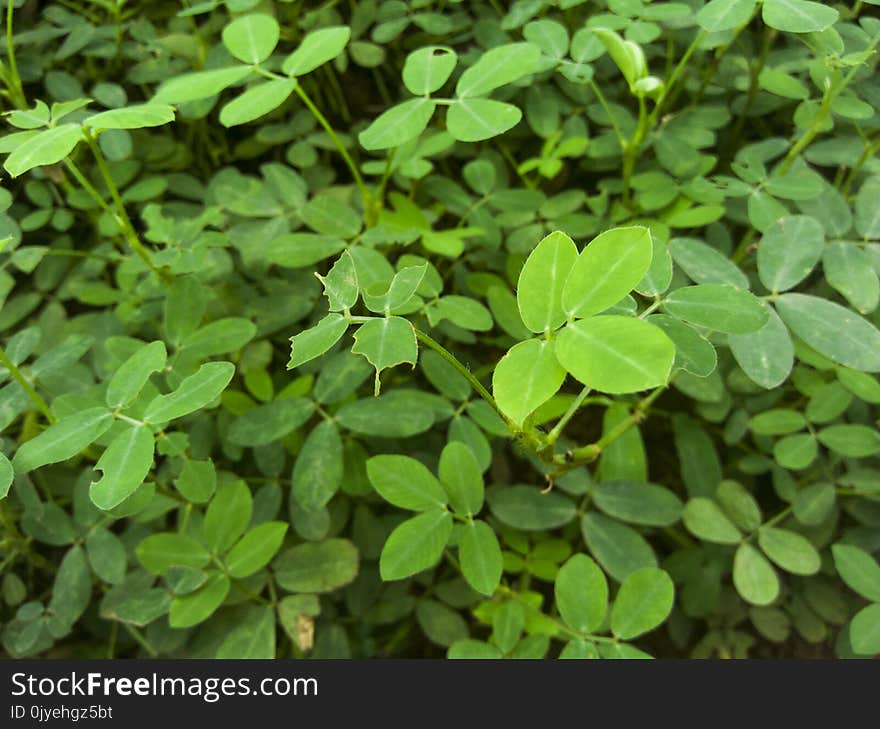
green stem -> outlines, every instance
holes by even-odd
[[[13,20],[14,0],[8,0],[7,8],[6,27],[7,49],[9,68],[10,97],[15,105],[21,109],[27,109],[27,103],[17,66],[14,48],[13,37]]]
[[[547,436],[546,440],[549,445],[554,444],[561,434],[567,424],[583,404],[585,400],[591,391],[591,387],[584,387],[580,393],[578,394],[569,407]]]
[[[657,101],[648,121],[648,129],[653,128],[675,84],[691,57],[707,34],[707,31],[700,31],[694,38],[679,61],[679,62],[666,82],[660,96]]]
[[[639,118],[637,127],[632,137],[626,144],[623,151],[622,180],[623,192],[623,203],[629,207],[630,199],[630,181],[642,143],[650,126],[644,97],[639,97]]]
[[[591,80],[590,85],[599,102],[609,119],[622,151],[627,147],[627,140],[623,135],[616,118],[612,113],[608,104],[604,96],[596,82]]]
[[[13,378],[22,388],[37,408],[51,424],[56,422],[56,418],[52,413],[45,401],[22,374],[18,367],[11,360],[6,353],[4,349],[0,345],[0,365],[3,365],[10,373]]]

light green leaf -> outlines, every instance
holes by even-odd
[[[408,363],[415,366],[418,356],[418,347],[414,328],[408,320],[397,316],[390,316],[371,320],[361,325],[354,335],[355,344],[350,348],[353,353],[363,355],[376,369],[374,395],[380,395],[380,375],[382,370],[401,364]]]
[[[169,394],[158,396],[148,404],[142,419],[149,423],[160,424],[186,415],[207,406],[217,398],[231,381],[236,368],[231,362],[211,362],[202,365],[197,372],[184,379],[175,391]]]
[[[253,85],[240,95],[223,106],[220,113],[220,121],[226,128],[247,123],[256,120],[272,111],[284,103],[296,87],[297,83],[296,79],[273,79]]]
[[[376,398],[367,398],[345,404],[334,414],[338,423],[353,432],[387,438],[404,438],[426,431],[435,423],[434,413],[425,407],[425,403],[419,402],[416,396],[422,394],[405,390],[394,390]]]
[[[203,533],[206,544],[215,553],[222,553],[231,547],[244,532],[251,518],[253,502],[250,490],[245,482],[240,480],[229,483],[218,490],[206,509],[203,525]]]
[[[489,505],[492,512],[500,521],[512,527],[526,531],[542,531],[559,527],[569,523],[577,514],[576,506],[569,498],[557,492],[542,493],[540,489],[533,486],[513,485],[491,490],[488,496]]]
[[[127,561],[126,547],[120,538],[106,528],[96,528],[87,535],[85,546],[89,562],[95,574],[102,580],[111,584],[117,584],[122,582],[125,576]]]
[[[299,333],[290,338],[291,346],[291,355],[287,365],[288,370],[293,369],[324,354],[335,345],[348,329],[349,323],[342,315],[335,313],[329,313],[314,326]]]
[[[181,349],[185,349],[188,355],[192,357],[208,357],[238,351],[243,347],[255,336],[257,329],[254,323],[245,317],[225,317],[211,322],[186,336],[181,343]]]
[[[706,284],[680,288],[671,292],[664,302],[664,309],[671,315],[707,329],[733,334],[745,334],[759,330],[767,323],[769,316],[767,308],[759,299],[749,292],[737,289],[731,286],[715,284]]]
[[[565,313],[562,307],[562,297],[563,287],[578,257],[578,251],[572,240],[566,234],[556,231],[544,237],[529,255],[520,273],[517,285],[517,302],[523,322],[532,331],[538,333],[548,332],[560,326],[565,320]]]
[[[775,303],[780,316],[788,327],[809,346],[833,361],[856,370],[867,372],[880,372],[880,332],[872,323],[839,304],[814,296],[795,293],[788,293],[779,297]]]
[[[834,452],[846,457],[855,458],[867,458],[880,453],[880,431],[872,427],[856,424],[835,424],[820,430],[818,434],[819,441]]]
[[[175,115],[173,107],[163,103],[150,102],[102,112],[87,118],[83,121],[83,126],[99,131],[117,129],[136,129],[161,126],[174,120]]]
[[[773,452],[774,458],[779,465],[791,470],[803,470],[813,463],[818,453],[817,439],[810,433],[788,435],[781,439],[774,445]]]
[[[348,251],[344,251],[325,277],[317,276],[324,287],[324,295],[328,298],[329,308],[332,312],[339,311],[353,307],[357,300],[359,289],[356,269],[352,255]]]
[[[223,68],[184,74],[165,81],[160,85],[153,99],[153,103],[181,104],[215,96],[227,88],[241,81],[251,73],[251,69],[246,66],[232,66]]]
[[[815,218],[803,215],[791,215],[780,218],[765,230],[758,246],[757,259],[759,277],[764,285],[772,292],[784,291],[794,287],[809,275],[822,256],[825,240],[824,231],[820,223]]]
[[[632,90],[637,81],[647,76],[647,65],[643,51],[637,43],[629,40],[625,40],[614,31],[606,28],[594,28],[593,31],[605,47],[612,59],[618,67]]]
[[[9,154],[3,166],[14,178],[35,167],[54,164],[61,161],[70,154],[82,138],[82,130],[79,124],[69,123],[37,133]]]
[[[780,408],[767,410],[752,417],[749,421],[749,427],[755,433],[761,435],[781,435],[800,431],[806,427],[806,419],[799,411]]]
[[[612,229],[601,234],[583,249],[564,283],[562,298],[563,309],[569,317],[584,317],[601,312],[617,303],[633,290],[643,278],[651,263],[653,246],[650,232],[647,228],[639,226]]]
[[[371,312],[389,314],[393,311],[405,306],[413,299],[426,274],[427,268],[427,262],[420,265],[404,267],[397,271],[387,287],[378,285],[363,293],[364,304]],[[382,293],[373,292],[374,288]]]
[[[399,146],[413,140],[425,130],[436,108],[436,103],[426,98],[415,98],[394,106],[384,112],[377,118],[363,131],[357,137],[364,149],[371,150],[386,149]]]
[[[662,570],[652,567],[647,567],[633,572],[623,581],[615,598],[611,613],[611,629],[615,636],[622,640],[630,640],[656,628],[668,617],[672,609],[674,600],[674,585],[668,574]]]
[[[162,371],[165,367],[167,356],[165,345],[162,341],[155,341],[140,348],[118,367],[108,385],[105,397],[105,401],[109,407],[113,409],[123,407],[130,403],[140,392],[153,373]]]
[[[228,572],[232,577],[240,579],[247,577],[266,566],[280,549],[289,525],[285,522],[271,521],[258,525],[243,535],[226,556],[226,563]]]
[[[872,556],[858,546],[838,542],[831,547],[835,566],[838,573],[846,585],[863,597],[874,602],[880,602],[880,566]]]
[[[226,634],[216,652],[213,658],[222,659],[272,659],[276,657],[276,629],[275,610],[269,605],[251,605],[241,621]]]
[[[257,64],[267,59],[275,48],[279,39],[280,29],[278,22],[271,16],[263,13],[257,13],[237,17],[222,30],[222,41],[227,50],[239,61],[249,64]]]
[[[120,504],[133,493],[143,482],[153,464],[154,444],[154,435],[147,426],[132,426],[115,436],[94,467],[103,473],[101,479],[91,484],[89,493],[92,501],[99,508],[106,511]]]
[[[308,73],[338,56],[345,48],[351,36],[351,29],[346,26],[329,26],[312,31],[305,35],[297,49],[286,58],[282,66],[282,72],[290,76],[300,76]]]
[[[860,188],[855,200],[855,225],[857,232],[866,239],[880,239],[880,207],[876,202],[880,194],[880,177],[875,176],[867,179]]]
[[[150,572],[157,574],[162,574],[172,567],[183,566],[197,569],[205,566],[210,560],[210,554],[201,543],[187,536],[178,533],[160,532],[149,536],[139,543],[135,551],[136,556],[144,567]]]
[[[820,556],[811,543],[802,535],[792,531],[778,528],[765,526],[758,531],[758,543],[762,551],[777,565],[788,572],[799,575],[813,575],[819,571],[821,564]]]
[[[554,591],[557,608],[564,622],[576,632],[591,633],[597,630],[602,626],[607,610],[609,591],[605,575],[593,559],[583,554],[575,554],[560,567],[555,580]]]
[[[428,46],[412,52],[407,56],[402,73],[402,77],[405,85],[410,92],[419,96],[430,94],[438,90],[446,83],[453,71],[457,62],[457,55],[453,49],[445,46]]]
[[[852,619],[849,630],[849,636],[853,651],[860,655],[874,655],[880,653],[880,604],[875,603],[862,608]]]
[[[769,317],[765,325],[754,332],[728,336],[728,343],[735,359],[747,376],[755,383],[768,390],[776,387],[786,380],[792,369],[794,361],[794,348],[788,330],[774,309],[767,307]]]
[[[749,289],[749,279],[740,269],[737,265],[715,248],[695,238],[673,238],[669,244],[669,249],[675,262],[696,284],[725,284],[744,289]]]
[[[482,510],[484,499],[484,488],[482,471],[471,449],[461,442],[449,442],[443,449],[440,456],[438,472],[439,478],[453,508],[460,516],[473,517]]]
[[[501,86],[511,83],[535,71],[541,56],[540,49],[535,45],[523,42],[500,45],[487,51],[470,67],[463,72],[456,86],[456,93],[459,98],[482,96]]]
[[[857,310],[862,314],[866,314],[876,309],[880,300],[880,280],[877,273],[873,268],[870,255],[860,246],[850,243],[836,241],[828,244],[825,248],[822,260],[826,281],[843,296]]]
[[[6,455],[0,453],[0,499],[5,498],[13,481],[14,473],[12,465]]]
[[[500,410],[517,425],[521,426],[527,417],[557,392],[565,378],[565,371],[560,365],[554,353],[554,344],[544,340],[530,339],[513,346],[497,364],[493,373],[492,386],[493,395]]]
[[[217,479],[216,468],[211,460],[201,461],[187,458],[178,478],[173,482],[176,488],[184,498],[191,502],[200,504],[208,502],[215,492]]]
[[[839,12],[828,5],[810,0],[764,0],[762,14],[764,22],[772,28],[789,33],[812,33],[822,31],[832,26],[839,19]]]
[[[105,407],[93,407],[63,418],[35,437],[20,446],[13,457],[12,465],[16,473],[26,473],[42,466],[67,460],[73,457],[93,442],[111,427],[113,420],[111,412]]]
[[[434,510],[447,505],[447,495],[437,478],[420,462],[410,457],[398,455],[378,455],[369,459],[366,465],[368,478],[378,493],[388,502],[401,508],[416,511]]]
[[[318,542],[304,543],[282,552],[273,563],[273,571],[280,586],[287,591],[298,593],[320,593],[331,592],[352,582],[358,574],[359,564],[358,549],[349,540],[333,538]]]
[[[698,377],[707,377],[715,371],[717,364],[717,354],[714,346],[691,326],[671,316],[663,314],[655,314],[644,319],[649,323],[662,329],[672,341],[675,347],[675,358],[673,368],[680,368]]]
[[[459,544],[459,556],[463,578],[478,592],[487,596],[492,596],[499,585],[503,569],[502,551],[495,533],[489,525],[480,520],[475,520],[464,525]]]
[[[324,508],[340,487],[343,480],[343,445],[336,424],[331,421],[323,421],[310,431],[297,456],[292,473],[292,494],[295,502],[305,509],[315,509]]]
[[[778,576],[769,562],[754,546],[747,542],[743,542],[738,547],[734,557],[733,572],[733,582],[739,595],[747,602],[755,605],[762,606],[771,604],[779,595],[780,587]]]
[[[687,529],[701,540],[719,544],[736,544],[741,541],[742,535],[740,531],[713,500],[703,497],[691,498],[684,507],[683,516],[683,521]]]
[[[448,511],[437,509],[424,512],[403,522],[394,529],[388,538],[381,553],[379,566],[382,579],[387,581],[403,579],[433,567],[440,560],[452,530],[452,516]]]
[[[204,585],[192,593],[176,597],[172,600],[169,611],[169,623],[172,628],[184,628],[191,627],[207,620],[222,604],[230,590],[230,579],[225,575],[215,571],[208,578]]]
[[[703,29],[710,32],[717,32],[731,30],[747,22],[750,18],[757,4],[757,0],[711,0],[696,13],[696,20]]]
[[[465,142],[478,142],[500,135],[517,125],[523,116],[520,109],[509,103],[483,98],[458,99],[448,110],[446,120],[448,132],[457,140]]]
[[[597,391],[610,394],[625,394],[659,386],[667,382],[675,355],[674,345],[667,335],[659,328],[636,318],[612,315],[602,315],[570,323],[561,332],[556,342],[556,356],[559,362],[569,373],[583,384]]]

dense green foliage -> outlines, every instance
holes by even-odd
[[[517,0],[513,2],[172,0],[9,1],[0,79],[6,108],[0,216],[0,619],[3,650],[12,656],[421,657],[869,656],[880,652],[880,381],[880,162],[877,0],[825,4],[804,0]]]

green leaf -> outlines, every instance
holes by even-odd
[[[753,495],[739,482],[731,480],[724,480],[717,487],[715,497],[724,511],[739,528],[746,532],[752,532],[759,528],[762,522],[762,516],[760,508]]]
[[[311,31],[304,36],[297,49],[286,58],[282,66],[282,72],[290,76],[300,76],[308,73],[338,56],[345,48],[351,36],[351,29],[346,26],[330,26]]]
[[[377,150],[397,147],[411,141],[420,135],[426,128],[436,108],[436,103],[426,98],[415,98],[394,106],[385,111],[358,135],[359,142],[366,150]]]
[[[632,90],[636,82],[647,75],[647,66],[643,50],[636,42],[625,40],[612,30],[604,28],[593,28],[593,32],[599,39],[623,75]]]
[[[855,227],[858,233],[866,239],[880,239],[880,209],[875,202],[880,194],[880,177],[875,176],[869,178],[862,184],[856,197],[854,206],[855,212]]]
[[[744,289],[749,289],[749,279],[740,269],[737,265],[715,248],[695,238],[673,238],[669,244],[669,249],[675,262],[696,284],[725,284]]]
[[[13,481],[14,473],[12,465],[6,455],[0,453],[0,499],[5,498]]]
[[[747,602],[754,605],[762,606],[772,604],[779,594],[780,588],[778,576],[769,562],[754,546],[747,542],[743,542],[738,547],[734,557],[733,570],[733,582],[739,595]]]
[[[517,286],[517,302],[523,322],[530,330],[536,333],[549,332],[562,324],[566,318],[562,306],[563,285],[578,257],[578,251],[572,240],[566,234],[556,231],[544,237],[529,255],[519,275]]]
[[[842,294],[853,307],[863,314],[873,311],[880,302],[880,280],[871,263],[871,258],[864,248],[855,244],[836,241],[826,245],[823,255],[823,268],[827,283]]]
[[[448,132],[457,140],[465,142],[479,142],[503,134],[518,124],[522,117],[520,109],[510,103],[480,98],[458,99],[448,110],[446,120]]]
[[[790,435],[781,439],[774,445],[773,452],[774,457],[778,464],[790,470],[801,470],[807,468],[816,458],[818,451],[816,437],[810,433],[803,434]]]
[[[693,327],[673,317],[663,314],[656,314],[648,317],[645,321],[663,330],[672,341],[675,347],[675,356],[673,368],[680,368],[698,377],[707,377],[715,371],[717,364],[717,354],[713,345],[704,337],[697,333]]]
[[[850,642],[854,652],[860,655],[874,655],[880,652],[880,604],[875,603],[862,608],[853,618],[850,625],[849,634]]]
[[[592,492],[593,501],[604,512],[613,517],[629,523],[651,526],[670,526],[680,519],[683,506],[678,497],[671,491],[656,484],[622,480],[611,480],[600,483]]]
[[[674,345],[667,335],[659,328],[636,318],[612,315],[602,315],[570,323],[561,332],[556,342],[555,354],[560,364],[581,383],[600,392],[612,394],[630,393],[663,385],[667,382],[675,355]]]
[[[418,347],[414,327],[408,320],[397,316],[391,316],[371,320],[361,325],[354,335],[355,344],[350,348],[353,353],[363,355],[376,369],[374,394],[378,396],[380,391],[380,375],[382,370],[401,364],[408,363],[415,366],[418,356]]]
[[[271,659],[276,657],[276,629],[275,612],[271,606],[254,606],[249,607],[245,617],[224,637],[214,656],[218,659]]]
[[[104,400],[111,409],[121,408],[127,405],[136,398],[153,373],[163,371],[167,358],[166,348],[162,341],[155,341],[140,348],[118,367],[109,382]]]
[[[863,425],[853,424],[837,424],[821,429],[818,434],[819,441],[834,452],[846,457],[855,458],[866,458],[880,453],[880,432],[875,428]]]
[[[169,611],[169,623],[172,628],[185,628],[194,626],[207,620],[220,606],[226,598],[230,589],[230,579],[225,575],[215,571],[208,578],[204,585],[195,591],[186,595],[176,597],[172,600]]]
[[[747,22],[751,17],[758,0],[711,0],[696,13],[696,20],[703,29],[709,32],[717,32],[731,30]]]
[[[310,399],[297,397],[298,398],[282,398],[256,407],[246,412],[231,423],[227,435],[230,442],[246,447],[259,447],[279,440],[304,424],[314,412],[314,404]]]
[[[206,544],[215,553],[222,553],[231,547],[244,532],[251,518],[253,502],[250,490],[245,482],[240,480],[227,484],[218,490],[206,509],[203,525],[203,533]]]
[[[759,277],[766,288],[772,292],[785,291],[794,287],[808,276],[820,259],[824,250],[825,236],[822,226],[815,218],[802,215],[791,215],[780,218],[765,230],[758,246],[757,259]]]
[[[788,330],[773,308],[767,307],[769,317],[765,325],[756,331],[745,334],[729,335],[728,341],[732,354],[747,377],[760,386],[768,390],[780,386],[788,377],[794,364],[794,348]]]
[[[527,417],[557,392],[565,378],[565,371],[560,365],[555,356],[553,343],[545,340],[530,339],[513,346],[497,364],[493,373],[492,386],[493,395],[499,408],[516,426],[521,426]]]
[[[821,561],[819,554],[810,542],[800,534],[788,530],[765,526],[758,531],[758,543],[763,552],[777,565],[788,572],[799,575],[811,575],[819,572]]]
[[[226,128],[251,122],[267,114],[283,104],[294,90],[297,84],[296,79],[273,79],[253,85],[240,95],[223,106],[220,113],[220,121]]]
[[[147,537],[135,548],[135,553],[142,565],[150,572],[157,574],[162,574],[172,567],[179,566],[184,566],[198,569],[205,566],[210,560],[210,555],[203,545],[190,537],[178,533],[160,532]]]
[[[61,462],[72,458],[106,432],[113,423],[112,413],[106,407],[93,407],[63,418],[35,437],[20,446],[13,457],[12,464],[16,473],[22,474],[49,464]]]
[[[272,559],[281,547],[289,525],[285,522],[273,521],[261,524],[246,532],[232,548],[226,556],[226,564],[229,575],[239,579],[247,577],[266,566]]]
[[[428,599],[419,602],[416,608],[416,616],[419,626],[430,641],[438,645],[447,647],[459,640],[467,637],[469,633],[467,623],[457,611],[436,600]]]
[[[503,569],[502,551],[495,533],[489,525],[480,520],[474,520],[464,525],[458,546],[460,563],[463,577],[474,590],[486,596],[492,596],[499,585]]]
[[[854,545],[838,543],[831,546],[831,550],[836,570],[846,585],[863,597],[874,602],[880,602],[880,566],[874,558],[864,550]]]
[[[184,74],[163,82],[157,90],[152,103],[181,104],[211,97],[220,93],[225,89],[241,81],[251,73],[251,68],[244,66],[232,66],[223,68]]]
[[[74,546],[69,549],[60,563],[52,587],[52,596],[47,607],[50,614],[63,623],[64,627],[68,629],[77,621],[87,608],[91,597],[92,587],[91,572],[83,549],[79,546]]]
[[[95,131],[118,129],[136,129],[161,126],[173,121],[175,116],[173,107],[163,103],[150,102],[102,112],[86,118],[82,125],[88,127]]]
[[[92,502],[102,510],[109,510],[120,504],[133,493],[143,482],[153,464],[154,446],[154,437],[152,432],[147,426],[132,426],[117,435],[96,463],[95,469],[101,471],[103,475],[97,482],[92,482],[89,492]]]
[[[802,524],[809,526],[815,526],[823,522],[831,511],[836,501],[836,495],[833,485],[820,482],[803,488],[797,493],[793,505],[793,511],[796,519]]]
[[[235,366],[229,362],[212,362],[201,365],[197,372],[184,379],[175,391],[166,395],[159,395],[148,404],[143,416],[145,422],[156,424],[164,423],[186,415],[207,406],[216,400],[229,383],[235,372]]]
[[[427,269],[427,262],[420,265],[404,267],[397,271],[387,286],[380,285],[371,288],[377,291],[365,291],[363,295],[364,303],[369,310],[376,313],[383,313],[387,315],[396,310],[406,306],[414,297],[425,276]]]
[[[583,249],[565,281],[562,296],[562,306],[568,317],[584,317],[601,312],[616,304],[634,289],[646,274],[651,263],[653,247],[650,231],[645,227],[634,226],[612,229],[601,234]]]
[[[279,39],[280,29],[278,22],[270,15],[258,13],[237,17],[222,30],[222,41],[227,50],[239,61],[249,64],[258,64],[267,59],[275,48]]]
[[[316,509],[323,508],[337,492],[343,482],[343,444],[335,423],[331,421],[324,421],[309,432],[297,456],[292,473],[292,494],[297,504],[306,509]]]
[[[187,459],[179,476],[174,482],[175,487],[187,500],[199,504],[208,502],[215,492],[217,477],[214,465],[210,460],[202,461]]]
[[[324,354],[332,348],[348,329],[349,323],[341,314],[330,313],[314,326],[299,333],[290,338],[291,346],[291,355],[287,365],[288,370],[293,369]]]
[[[475,660],[482,659],[499,659],[504,658],[501,650],[494,646],[484,642],[472,639],[464,639],[455,642],[449,649],[447,653],[447,659],[454,659]]]
[[[593,559],[583,554],[575,554],[560,567],[555,580],[554,591],[557,608],[564,622],[576,632],[585,633],[596,632],[603,624],[607,610],[609,591],[605,575]]]
[[[452,515],[444,510],[437,509],[426,511],[403,522],[394,529],[388,538],[382,550],[379,564],[382,580],[393,580],[404,579],[434,566],[440,560],[452,530]]]
[[[667,573],[654,567],[647,567],[633,572],[623,581],[615,598],[611,613],[611,630],[617,638],[623,640],[631,640],[656,628],[668,617],[672,609],[674,600],[674,585]]]
[[[588,512],[582,517],[581,528],[584,539],[591,553],[607,573],[617,581],[622,582],[632,573],[644,567],[657,567],[657,559],[652,547],[638,531],[611,518],[595,512]]]
[[[556,492],[543,493],[536,486],[514,485],[495,489],[488,494],[489,506],[494,516],[504,523],[515,528],[528,531],[540,531],[557,528],[566,524],[573,520],[577,513],[576,506],[568,497]]]
[[[379,455],[369,459],[366,465],[368,478],[375,489],[386,501],[401,508],[416,511],[434,510],[447,505],[447,496],[441,484],[425,466],[413,458],[397,455]]]
[[[742,538],[741,532],[713,500],[703,497],[691,498],[684,507],[683,520],[686,527],[692,534],[705,541],[720,544],[738,544]]]
[[[238,351],[250,341],[256,333],[256,326],[249,319],[242,317],[226,317],[211,322],[185,337],[181,344],[181,348],[191,357],[206,357]]]
[[[484,488],[482,471],[471,449],[462,443],[450,442],[443,449],[440,456],[438,472],[439,478],[453,508],[459,515],[467,517],[475,516],[482,510],[484,501]]]
[[[344,251],[325,277],[317,276],[324,287],[324,293],[328,299],[330,311],[341,311],[347,308],[351,308],[356,303],[359,291],[356,268],[351,253]]]
[[[31,169],[36,167],[54,164],[62,160],[70,154],[82,138],[82,130],[79,124],[69,123],[43,131],[29,138],[27,142],[17,147],[7,158],[3,166],[12,176],[16,177]]]
[[[125,577],[127,559],[126,548],[122,540],[106,528],[97,528],[89,533],[85,543],[88,559],[94,573],[102,580],[110,584],[120,584]]]
[[[707,284],[680,288],[670,293],[664,302],[664,309],[671,315],[707,329],[733,334],[744,334],[757,331],[767,323],[769,316],[767,308],[760,300],[751,293],[727,285]]]
[[[359,564],[358,549],[349,540],[333,538],[318,542],[304,543],[283,552],[276,559],[273,564],[273,571],[280,586],[287,591],[299,593],[320,593],[331,592],[352,582],[358,574]]]
[[[749,427],[755,433],[761,435],[781,435],[800,431],[806,427],[806,418],[798,411],[786,409],[771,409],[753,416],[749,421]]]
[[[839,12],[835,9],[824,4],[810,0],[764,0],[762,12],[762,18],[767,25],[777,30],[792,33],[812,33],[822,31],[832,26],[839,19]]]
[[[456,93],[459,98],[482,96],[501,86],[511,83],[535,71],[538,65],[541,55],[539,47],[530,43],[521,42],[499,45],[487,51],[470,67],[463,72],[456,85]]]
[[[446,83],[453,71],[457,62],[457,55],[453,49],[445,46],[428,46],[409,53],[404,64],[402,75],[404,84],[409,91],[415,95],[421,96],[429,94],[438,90]]]
[[[880,372],[880,332],[872,323],[839,304],[814,296],[788,292],[779,297],[775,303],[780,316],[787,326],[808,345],[833,361],[856,370],[867,372]]]
[[[412,391],[396,390],[379,397],[359,400],[345,404],[336,413],[337,423],[354,432],[363,434],[389,438],[403,438],[427,431],[434,423],[434,414],[424,407],[424,403],[415,403]]]

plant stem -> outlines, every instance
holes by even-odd
[[[493,397],[466,366],[459,361],[455,356],[427,334],[418,328],[414,327],[417,338],[427,346],[436,352],[459,372],[470,384],[474,389],[499,415],[513,431],[517,433],[519,429],[515,427],[499,408]]]
[[[56,419],[49,408],[46,402],[26,379],[18,368],[7,355],[4,349],[0,345],[0,365],[3,365],[10,373],[13,378],[22,388],[37,408],[44,416],[50,424],[55,423]]]
[[[648,129],[653,127],[662,110],[665,103],[669,97],[670,93],[690,58],[696,50],[706,35],[707,31],[700,31],[694,38],[679,61],[679,62],[666,82],[662,91],[652,111],[648,121]]]
[[[563,429],[575,414],[589,394],[592,388],[584,387],[580,393],[576,397],[567,410],[547,436],[546,440],[549,445],[554,444],[561,434]]]
[[[7,49],[9,68],[9,89],[10,97],[15,105],[21,109],[27,109],[27,104],[17,66],[14,48],[13,37],[13,18],[14,0],[8,0],[7,8],[6,27]]]

